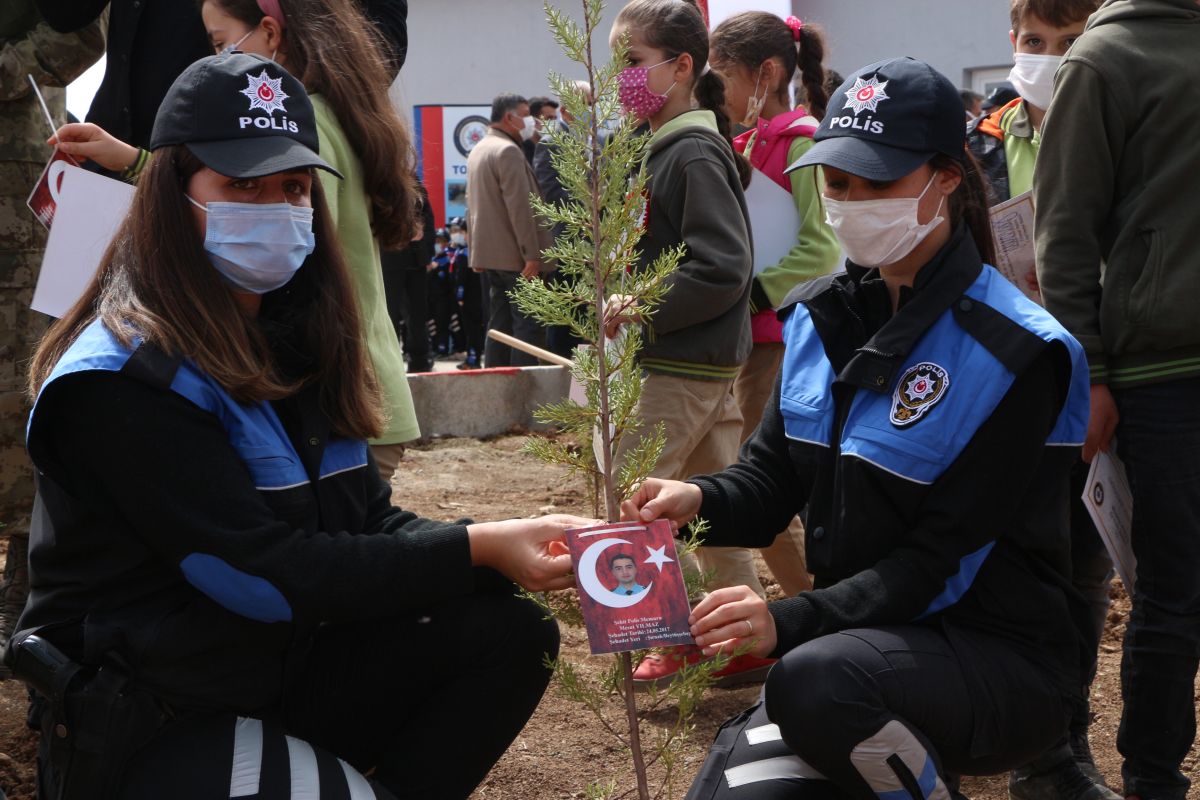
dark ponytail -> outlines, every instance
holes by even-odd
[[[693,96],[701,107],[711,111],[715,115],[718,129],[722,136],[732,143],[732,125],[725,108],[725,89],[724,82],[719,75],[710,69],[699,76],[693,87]],[[751,165],[745,157],[734,151],[734,159],[743,188],[748,187],[751,176]]]
[[[694,80],[692,88],[693,97],[701,107],[714,113],[720,134],[732,145],[732,126],[725,109],[725,89],[723,80],[708,68],[709,44],[707,26],[696,0],[633,0],[618,13],[615,23],[637,29],[640,38],[647,46],[662,51],[670,59],[687,52],[692,58]],[[749,185],[751,167],[745,157],[734,151],[733,156],[743,188]]]
[[[791,76],[799,71],[809,113],[819,120],[823,119],[830,96],[825,88],[826,72],[824,67],[825,45],[823,34],[819,28],[792,18],[790,23],[768,12],[750,11],[737,14],[725,20],[713,31],[711,40],[712,60],[722,65],[735,64],[754,71],[771,58],[778,58],[783,68],[783,77],[773,89],[777,96],[786,102]]]
[[[825,88],[826,76],[824,65],[825,49],[824,40],[819,30],[811,25],[804,25],[799,32],[799,41],[797,45],[797,60],[809,112],[816,119],[823,120],[829,101],[829,96]]]
[[[996,254],[988,208],[988,200],[982,170],[972,154],[964,149],[962,162],[944,154],[937,154],[929,163],[933,169],[956,172],[963,178],[959,186],[949,199],[951,225],[956,228],[961,222],[968,228],[984,263],[995,264]]]

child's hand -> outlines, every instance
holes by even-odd
[[[642,318],[638,312],[635,300],[631,297],[626,295],[612,295],[605,304],[604,319],[605,336],[610,339],[615,338],[622,325],[641,322]]]
[[[47,142],[62,151],[76,157],[79,161],[90,160],[111,172],[119,172],[134,164],[138,157],[139,149],[114,137],[95,124],[89,123],[69,123],[59,128]]]

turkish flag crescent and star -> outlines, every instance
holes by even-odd
[[[568,530],[566,534],[592,654],[602,654],[694,643],[688,623],[690,606],[670,524],[664,519],[648,523],[618,523]]]

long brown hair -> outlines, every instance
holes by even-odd
[[[34,355],[30,369],[29,394],[35,397],[58,361],[86,327],[98,318],[123,345],[132,348],[136,339],[152,344],[170,356],[187,358],[242,404],[281,399],[315,380],[322,409],[339,435],[366,439],[380,434],[383,424],[378,385],[365,350],[357,306],[319,181],[313,183],[315,249],[286,287],[265,295],[259,321],[245,315],[208,259],[183,187],[203,165],[184,145],[160,148],[140,179],[129,213],[103,256],[97,274],[82,297],[46,334]],[[297,322],[293,339],[305,362],[299,370],[283,370],[273,355],[261,321]]]
[[[972,154],[964,149],[962,161],[941,153],[934,156],[929,163],[933,169],[958,173],[961,177],[961,182],[949,199],[950,222],[953,229],[961,223],[965,224],[975,242],[984,263],[995,265],[996,253],[988,209],[988,201],[982,169]]]
[[[692,0],[634,0],[620,10],[614,23],[637,29],[639,38],[649,47],[663,51],[670,60],[685,52],[692,58],[694,81],[691,93],[700,106],[714,113],[719,131],[732,146],[732,126],[725,109],[725,91],[724,82],[719,75],[710,70],[705,70],[708,64],[709,44],[707,27],[699,8]],[[734,150],[734,158],[743,187],[749,186],[751,164]]]
[[[299,79],[310,94],[319,94],[328,101],[362,167],[362,175],[372,210],[372,229],[384,249],[406,248],[417,231],[417,195],[415,187],[415,159],[410,135],[387,95],[390,82],[386,56],[387,49],[379,34],[351,0],[279,0],[285,16],[286,68]],[[254,28],[265,16],[255,0],[200,0],[199,5],[210,1],[230,16]]]
[[[783,77],[774,88],[776,95],[786,100],[791,77],[799,68],[809,113],[818,120],[823,119],[829,98],[825,85],[826,77],[824,65],[825,45],[823,36],[819,28],[805,22],[800,29],[798,43],[790,26],[774,14],[758,11],[750,11],[737,14],[723,21],[711,34],[712,59],[722,64],[732,63],[755,71],[770,58],[779,58],[783,66]]]

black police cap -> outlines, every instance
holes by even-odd
[[[172,84],[157,113],[150,141],[150,150],[171,145],[186,145],[207,167],[223,175],[241,178],[256,177],[291,170],[317,167],[342,177],[319,156],[318,134],[313,106],[300,82],[275,62],[251,54],[232,52],[200,59],[189,66]]]
[[[855,72],[832,94],[825,117],[813,137],[815,144],[788,171],[811,165],[827,165],[873,181],[892,181],[911,173],[940,153],[961,161],[965,154],[965,128],[959,91],[949,80],[927,64],[910,58],[896,58],[875,63]]]

